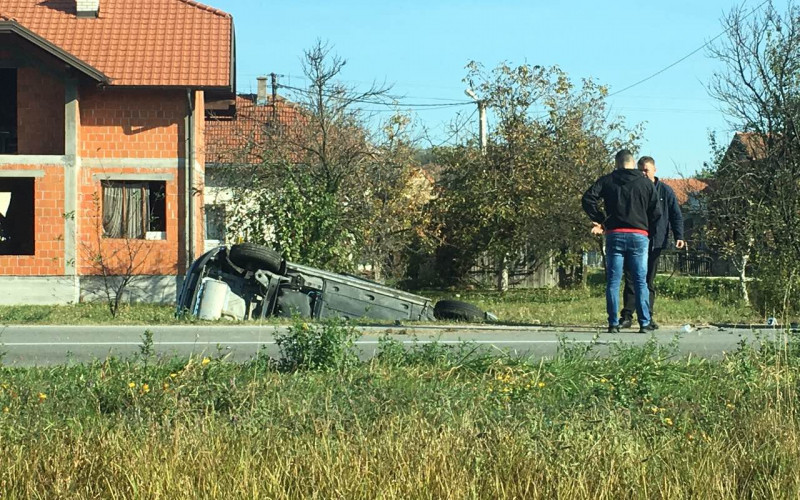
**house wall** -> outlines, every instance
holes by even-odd
[[[34,251],[34,255],[10,255],[0,256],[0,275],[33,276],[64,275],[65,258],[64,245],[64,166],[59,164],[43,165],[18,165],[0,164],[0,175],[16,177],[34,176],[34,188],[35,194],[34,209],[36,237]],[[5,288],[6,293],[13,290]]]
[[[81,131],[79,139],[79,153],[82,158],[133,159],[175,159],[184,157],[184,119],[187,106],[185,92],[172,90],[111,89],[100,89],[87,86],[81,88]]]
[[[78,275],[95,275],[102,274],[103,268],[98,265],[95,257],[102,256],[106,261],[106,268],[112,270],[121,270],[132,261],[136,275],[175,275],[179,273],[180,250],[178,209],[180,200],[177,172],[173,169],[147,169],[144,173],[141,167],[101,169],[82,168],[80,174],[78,258]],[[108,176],[113,179],[123,179],[131,175],[138,176],[142,175],[157,180],[163,179],[166,187],[166,237],[162,240],[110,239],[102,237],[102,198],[101,177]],[[133,255],[133,260],[128,259],[128,255]]]
[[[0,256],[0,304],[33,303],[64,303],[98,297],[100,268],[92,262],[101,251],[114,269],[114,255],[126,254],[128,242],[138,247],[135,262],[142,261],[135,273],[141,276],[133,286],[131,296],[137,299],[164,302],[173,301],[187,262],[185,243],[186,200],[182,193],[187,170],[192,173],[194,189],[195,257],[203,252],[204,229],[202,209],[204,170],[204,117],[203,92],[197,92],[194,114],[195,154],[193,169],[186,169],[186,116],[189,109],[185,90],[100,89],[91,84],[75,87],[41,72],[21,70],[20,117],[20,155],[0,155],[0,175],[14,176],[25,170],[35,176],[35,254],[31,256]],[[105,179],[164,181],[166,189],[166,232],[163,240],[132,240],[97,238],[101,226],[101,183]],[[24,286],[26,294],[3,293]],[[44,130],[48,122],[54,132]],[[42,87],[30,92],[28,87]],[[22,153],[36,150],[36,155]]]
[[[80,244],[78,273],[82,275],[96,275],[102,271],[93,258],[99,254],[110,257],[126,253],[126,247],[136,245],[136,275],[177,275],[185,268],[185,256],[183,250],[183,229],[180,221],[183,215],[182,173],[185,163],[185,121],[187,105],[185,92],[172,90],[106,89],[85,87],[81,89],[79,148],[81,163],[79,182]],[[98,231],[102,232],[102,194],[101,183],[103,178],[137,180],[164,180],[166,188],[166,205],[167,223],[165,240],[127,241],[123,239],[98,238]]]

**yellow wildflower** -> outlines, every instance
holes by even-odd
[[[170,377],[174,379],[175,378],[178,376],[177,373],[173,373],[175,372],[171,373],[170,372]]]
[[[135,388],[136,386],[137,385],[133,382],[129,382],[128,385],[129,388]]]
[[[659,412],[659,408],[656,406],[652,406],[651,409],[652,413],[654,413],[654,414]]]
[[[538,388],[542,388],[546,386],[545,382],[541,381],[539,381],[537,385]]]
[[[201,363],[204,366],[210,363],[210,359],[208,357],[204,357]]]
[[[636,377],[631,377],[630,382],[633,384],[635,384],[637,381]]]
[[[4,408],[3,406],[3,413],[9,413],[10,410],[9,407],[5,406]]]
[[[609,381],[605,378],[601,378],[600,381],[603,384],[607,383]]]
[[[38,397],[39,401],[43,401],[47,399],[47,395],[44,393],[39,392]]]
[[[727,409],[731,410],[735,408],[735,406],[731,403],[727,403],[726,406]]]
[[[150,389],[149,386],[149,384],[145,383],[142,386],[142,392],[144,393],[148,393]]]
[[[8,389],[8,387],[9,387],[7,383],[4,383],[0,385],[1,388],[2,386],[2,389]]]
[[[664,420],[664,423],[669,426],[671,426],[673,425],[673,421],[668,417],[667,416]]]
[[[162,386],[163,390],[168,390],[170,386],[169,383],[164,382]]]

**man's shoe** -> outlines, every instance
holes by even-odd
[[[648,325],[640,327],[639,333],[650,333],[655,332],[655,331],[658,327],[652,323],[648,324]]]
[[[632,326],[632,318],[630,317],[622,317],[621,319],[620,317],[619,327],[622,328],[631,328]]]
[[[610,325],[608,328],[608,333],[619,333],[620,331],[620,329],[619,325]]]
[[[653,320],[652,319],[649,325],[650,326],[654,328],[652,329],[659,329],[659,325]]]

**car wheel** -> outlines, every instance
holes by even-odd
[[[465,302],[454,300],[439,300],[434,307],[434,316],[440,320],[444,319],[460,321],[480,321],[484,319],[484,312],[476,306]]]
[[[265,270],[276,273],[280,273],[283,267],[284,262],[280,254],[274,250],[264,246],[250,243],[240,243],[232,246],[229,252],[228,257],[233,264],[249,271]]]

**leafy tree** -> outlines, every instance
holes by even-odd
[[[304,54],[304,73],[309,83],[307,88],[286,88],[300,110],[298,119],[287,122],[267,123],[259,138],[237,155],[240,160],[230,166],[227,179],[237,185],[239,192],[230,217],[232,230],[247,236],[248,240],[275,246],[289,260],[341,271],[353,271],[359,262],[371,265],[380,279],[382,270],[395,252],[418,235],[416,228],[425,227],[419,216],[420,197],[409,196],[408,188],[417,166],[413,159],[416,153],[407,133],[408,119],[400,115],[394,116],[381,129],[373,131],[374,119],[363,107],[388,102],[388,87],[374,85],[365,91],[358,91],[339,80],[346,61],[332,54],[327,44],[318,43]],[[259,160],[255,165],[241,158],[253,158],[254,149]]]
[[[501,272],[524,261],[535,266],[556,257],[562,266],[575,263],[582,250],[595,244],[589,233],[586,218],[580,207],[580,195],[595,179],[610,169],[613,152],[624,145],[630,147],[638,138],[640,128],[626,129],[620,118],[608,119],[605,104],[606,88],[591,80],[583,80],[578,89],[562,69],[527,65],[513,66],[503,62],[490,72],[474,61],[467,66],[468,72],[465,82],[481,96],[496,123],[490,131],[487,152],[482,156],[471,143],[438,150],[438,162],[445,165],[436,209],[447,242],[442,253],[455,276],[462,276],[484,251],[501,264]],[[499,289],[506,287],[502,280],[498,279]]]

